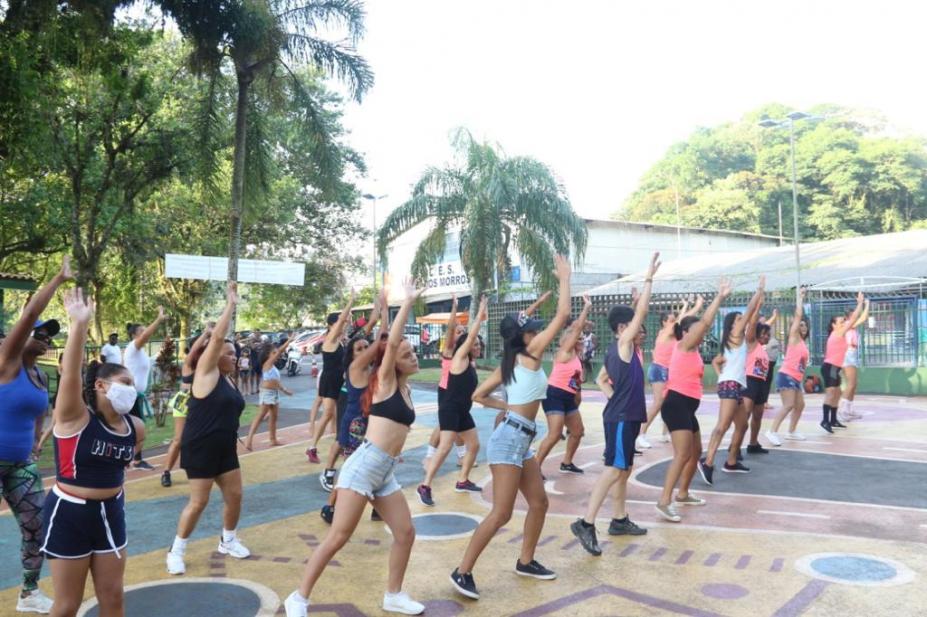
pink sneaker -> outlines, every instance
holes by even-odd
[[[306,450],[306,454],[310,463],[318,464],[321,462],[317,452],[317,448],[310,448]]]

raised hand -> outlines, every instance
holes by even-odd
[[[552,291],[545,291],[538,299],[535,303],[539,305],[542,304],[548,300],[552,295]]]
[[[230,281],[227,285],[227,293],[226,295],[228,304],[232,305],[236,305],[239,301],[238,290],[238,286],[236,281]]]
[[[571,267],[568,260],[565,256],[557,254],[559,255],[554,256],[554,265],[555,263],[554,273],[555,277],[560,281],[564,280],[564,278],[569,277],[571,273]]]
[[[590,308],[592,305],[591,299],[585,292],[582,296],[584,305],[584,309],[586,308]]]
[[[732,290],[732,285],[730,279],[724,277],[720,279],[718,289],[718,295],[723,299],[727,297],[731,294]]]
[[[63,296],[63,304],[70,319],[73,324],[87,324],[91,321],[95,308],[95,303],[89,297],[85,298],[82,289],[78,287],[65,292]]]
[[[405,293],[406,300],[416,300],[425,290],[424,288],[417,288],[414,279],[410,278],[406,278],[403,282],[403,286]]]
[[[861,305],[864,301],[865,299],[864,295],[862,291],[859,291],[857,295],[857,303]]]
[[[65,254],[62,260],[62,265],[61,269],[59,273],[59,277],[63,280],[73,280],[74,276],[72,271],[70,262],[71,258],[70,255]]]
[[[766,274],[759,276],[759,280],[757,288],[759,290],[763,290],[765,289],[766,281]]]
[[[648,269],[646,279],[652,279],[655,274],[658,270],[661,264],[659,258],[660,254],[657,250],[653,255]]]
[[[485,322],[488,318],[488,298],[484,295],[481,299],[477,316],[478,322]]]
[[[638,288],[632,285],[631,292],[631,305],[634,306],[636,305],[640,297],[640,292]]]
[[[164,311],[163,306],[158,306],[158,320],[163,322],[166,318],[165,312]]]

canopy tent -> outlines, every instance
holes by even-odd
[[[5,332],[5,328],[6,316],[4,302],[4,290],[11,290],[31,292],[37,288],[37,282],[27,275],[4,273],[0,273],[0,331]]]
[[[416,323],[421,324],[436,324],[443,325],[447,323],[451,316],[451,313],[433,313],[416,318]],[[469,313],[465,312],[457,312],[457,323],[463,325],[467,325],[469,321]]]

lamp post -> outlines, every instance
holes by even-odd
[[[376,206],[378,200],[388,197],[387,194],[376,196],[367,192],[361,196],[365,199],[372,201],[372,219],[373,227],[372,231],[373,241],[373,255],[373,288],[374,296],[376,296],[377,290],[377,264],[376,217]]]
[[[796,284],[796,289],[801,288],[801,274],[800,243],[798,219],[797,188],[795,162],[795,141],[794,128],[795,122],[804,119],[818,119],[812,115],[798,111],[790,112],[784,119],[777,119],[763,118],[758,125],[764,128],[775,128],[788,126],[790,138],[790,153],[793,211],[793,241],[795,249]]]

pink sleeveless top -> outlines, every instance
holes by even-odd
[[[805,341],[800,339],[798,343],[788,346],[780,372],[798,381],[803,380],[810,354]]]
[[[756,343],[752,352],[748,352],[746,363],[746,376],[752,378],[766,380],[769,369],[769,360],[768,353],[763,345]]]
[[[667,389],[692,398],[700,399],[703,393],[702,379],[704,372],[704,364],[697,348],[691,351],[682,351],[678,343],[674,347],[669,366],[669,377],[667,383]]]
[[[652,357],[653,363],[663,367],[669,367],[675,346],[676,346],[676,341],[671,339],[671,340],[661,343],[656,344],[653,350]]]
[[[824,362],[839,368],[843,367],[845,357],[848,346],[847,339],[843,336],[839,336],[836,332],[832,332],[827,339],[825,353]]]
[[[444,357],[441,357],[441,374],[439,382],[439,388],[443,389],[447,389],[448,382],[451,370],[452,360]]]
[[[570,361],[564,363],[554,362],[548,381],[549,385],[575,394],[579,389],[583,379],[583,371],[582,364],[578,356],[575,355]]]

